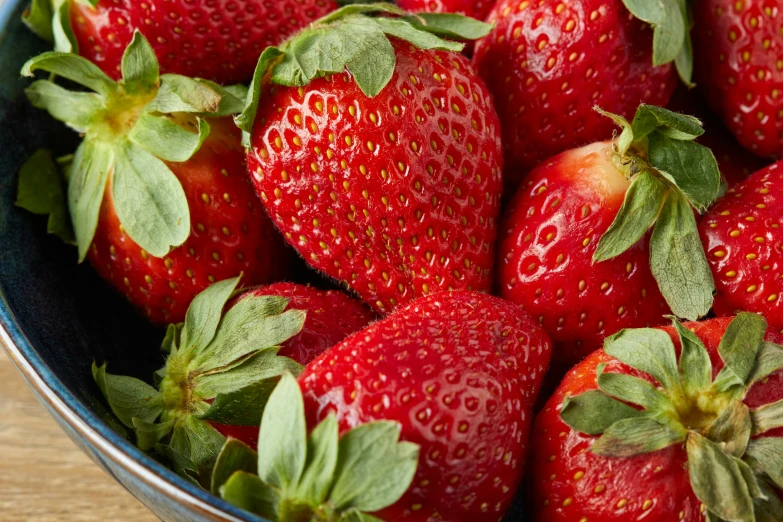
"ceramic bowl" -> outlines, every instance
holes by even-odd
[[[162,334],[148,326],[122,299],[107,288],[87,266],[76,264],[76,251],[45,233],[45,218],[33,216],[15,207],[17,171],[26,158],[39,147],[54,147],[56,152],[67,153],[74,150],[76,135],[27,103],[23,90],[30,80],[20,79],[19,72],[26,59],[47,50],[47,46],[23,26],[20,16],[29,0],[0,0],[0,341],[38,398],[74,442],[102,468],[162,519],[168,521],[254,521],[261,520],[233,507],[181,478],[139,450],[102,420],[106,414],[100,393],[93,381],[90,368],[93,361],[108,361],[114,373],[146,377],[163,363],[157,348]]]

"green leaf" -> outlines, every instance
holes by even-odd
[[[767,377],[783,368],[783,347],[769,342],[762,342],[758,352],[753,370],[748,379],[749,384],[751,385],[764,380]]]
[[[757,355],[761,347],[767,326],[766,320],[761,316],[754,313],[744,312],[739,314],[731,321],[722,338],[718,347],[718,351],[725,365],[715,380],[715,385],[719,390],[724,391],[731,386],[744,386],[749,383],[756,364]]]
[[[594,442],[591,451],[596,454],[607,457],[618,458],[626,458],[641,454],[651,453],[681,442],[686,438],[688,432],[677,422],[667,422],[652,418],[642,417],[621,420],[608,427],[600,438]]]
[[[661,330],[646,328],[625,329],[607,338],[604,345],[604,351],[609,355],[632,367],[649,374],[655,378],[666,390],[675,391],[679,390],[680,384],[675,348],[668,334]]]
[[[342,517],[340,518],[340,522],[385,522],[380,519],[367,514],[355,509],[351,509],[344,513]]]
[[[239,470],[231,476],[220,489],[221,497],[233,505],[250,512],[261,516],[269,520],[277,520],[277,507],[281,500],[280,495],[275,489],[266,484],[257,476]]]
[[[197,118],[197,133],[192,132],[179,125],[166,116],[158,116],[147,113],[142,113],[128,135],[128,139],[133,143],[153,155],[165,161],[176,162],[183,162],[189,160],[198,151],[210,132],[210,126],[203,118]]]
[[[753,428],[753,435],[759,435],[776,428],[783,427],[783,400],[775,402],[750,411]]]
[[[687,30],[685,34],[683,45],[679,53],[675,59],[675,65],[679,76],[682,82],[689,88],[695,87],[695,85],[692,80],[694,64],[693,50],[690,30]]]
[[[598,113],[613,120],[622,130],[621,135],[615,140],[615,146],[618,153],[622,156],[626,154],[634,140],[634,133],[631,125],[623,116],[606,111],[595,105],[594,110]]]
[[[330,488],[336,467],[338,455],[338,424],[334,414],[330,414],[317,425],[310,435],[307,442],[307,460],[303,474],[296,493],[296,497],[303,500],[312,505],[320,505],[325,501]]]
[[[80,261],[84,260],[93,239],[97,225],[109,174],[114,167],[114,153],[111,147],[102,143],[89,140],[84,140],[77,149],[70,170],[70,179],[68,185],[68,204],[77,244]]]
[[[226,312],[210,345],[198,354],[194,362],[200,369],[206,371],[224,366],[261,349],[278,346],[300,332],[304,324],[305,314],[302,310],[290,310],[283,313],[279,312],[281,303],[284,308],[288,304],[286,299],[270,296],[250,296],[241,300]]]
[[[681,190],[695,208],[701,212],[705,210],[717,199],[720,187],[721,177],[717,162],[711,150],[696,142],[673,139],[663,135],[659,132],[654,132],[648,136],[648,160],[653,167],[660,171]]]
[[[610,426],[618,421],[642,416],[642,412],[615,399],[598,390],[591,390],[573,397],[569,397],[564,400],[560,415],[561,419],[570,427],[576,431],[590,435],[600,435]]]
[[[253,76],[252,81],[248,90],[248,96],[244,110],[238,115],[234,119],[237,126],[246,133],[251,132],[255,121],[263,82],[265,77],[274,64],[283,56],[283,52],[279,49],[275,47],[267,47],[263,52],[260,57]]]
[[[52,20],[52,28],[54,43],[54,50],[58,52],[78,54],[78,43],[73,31],[70,18],[70,2],[63,0],[54,8]]]
[[[211,473],[215,462],[226,440],[221,434],[206,422],[202,421],[191,415],[185,415],[175,424],[170,443],[170,448],[176,453],[183,456],[190,464],[199,481],[203,485],[208,486],[211,478]]]
[[[657,179],[650,171],[645,170],[636,175],[626,193],[623,204],[610,227],[601,238],[593,257],[594,262],[604,261],[615,257],[621,254],[638,242],[655,222],[665,201],[666,189],[664,183]]]
[[[712,364],[708,353],[701,340],[674,317],[669,316],[678,335],[682,348],[680,358],[681,381],[686,395],[692,397],[708,389],[711,384],[712,376]]]
[[[182,324],[169,324],[163,341],[161,344],[161,350],[166,353],[177,353],[180,343]]]
[[[315,25],[321,26],[344,20],[346,18],[356,15],[378,14],[403,15],[407,15],[407,12],[391,3],[385,2],[374,3],[372,1],[368,2],[361,2],[355,5],[351,4],[336,10],[317,21]]]
[[[28,28],[41,38],[49,42],[53,42],[54,37],[52,29],[52,20],[53,14],[51,0],[32,0],[31,4],[25,11],[22,16],[22,20]]]
[[[296,377],[302,372],[302,366],[291,359],[276,355],[277,349],[264,349],[244,359],[237,366],[231,366],[224,371],[207,373],[198,376],[196,380],[196,386],[198,394],[205,399],[213,398],[220,394],[228,394],[251,385],[262,380],[281,375],[287,371]]]
[[[419,446],[408,442],[399,442],[400,427],[396,423],[381,421],[358,426],[341,437],[339,445],[339,454],[334,484],[328,500],[339,509],[347,509],[354,508],[360,511],[371,512],[377,511],[395,503],[408,490],[417,469]]]
[[[763,480],[759,480],[759,487],[765,499],[758,498],[754,499],[754,509],[756,518],[756,522],[778,522],[783,520],[783,503],[775,490],[774,490]]]
[[[210,82],[173,74],[165,74],[160,77],[160,86],[156,96],[145,109],[149,112],[171,113],[180,112],[214,114],[221,113],[221,105],[224,97],[221,93],[223,89]],[[232,100],[233,95],[228,94]]]
[[[688,467],[691,485],[695,494],[710,511],[721,518],[734,521],[753,521],[753,500],[741,466],[741,461],[723,452],[719,446],[695,432],[690,432],[687,439]]]
[[[139,448],[144,451],[148,451],[152,449],[164,438],[171,432],[174,426],[174,421],[170,420],[159,423],[150,422],[134,417],[132,421],[133,426],[137,439],[136,443]]]
[[[121,66],[123,81],[126,91],[133,93],[144,93],[151,92],[159,86],[159,71],[158,62],[154,51],[149,43],[138,29],[134,33],[133,39],[127,47],[122,57]]]
[[[289,374],[284,374],[270,397],[263,414],[259,436],[258,449],[259,456],[258,465],[258,474],[263,481],[282,492],[284,497],[295,491],[303,474],[306,461],[307,445],[303,398],[297,381]]]
[[[634,139],[638,141],[656,131],[665,136],[675,140],[692,140],[704,134],[704,129],[701,122],[695,117],[674,112],[664,108],[646,104],[641,104],[637,110],[632,125]]]
[[[212,474],[211,485],[211,492],[216,495],[219,495],[220,489],[229,479],[235,472],[240,471],[255,475],[257,474],[257,452],[242,442],[237,439],[229,438],[226,442],[217,458]]]
[[[750,438],[752,425],[750,411],[748,407],[739,400],[731,401],[729,406],[725,408],[710,426],[706,434],[707,438],[714,442],[719,444],[724,452],[739,458],[743,456],[747,448]]]
[[[27,98],[34,107],[46,110],[51,116],[67,125],[78,132],[83,133],[87,131],[89,127],[105,109],[104,99],[99,95],[94,93],[69,91],[48,80],[38,80],[31,84],[25,91]]]
[[[653,36],[653,66],[659,66],[673,61],[679,53],[684,44],[684,38],[688,29],[684,15],[681,0],[660,0],[656,1],[644,0],[622,0],[631,13],[636,17],[652,25],[654,31]]]
[[[240,277],[235,277],[215,283],[204,290],[195,297],[189,306],[180,336],[181,341],[179,345],[182,349],[187,350],[199,351],[208,345],[214,337],[223,314],[223,309],[239,283]]]
[[[205,80],[200,80],[201,84],[205,84],[215,90],[220,96],[220,102],[217,111],[210,111],[210,115],[215,116],[227,116],[241,113],[244,109],[248,93],[248,89],[241,85],[235,85],[224,87],[217,84],[211,81]]]
[[[425,30],[433,34],[448,38],[459,40],[476,40],[486,36],[492,31],[492,25],[466,16],[450,13],[419,13],[414,16],[408,17],[404,19],[419,29]]]
[[[115,146],[116,156],[116,166],[113,178],[113,198],[116,211],[120,221],[131,239],[141,247],[155,257],[164,257],[174,248],[185,242],[190,232],[190,215],[188,203],[179,180],[163,162],[139,147],[129,143]]]
[[[34,214],[48,216],[47,232],[56,235],[66,243],[75,244],[75,239],[65,200],[62,177],[50,151],[39,148],[20,168],[16,205]]]
[[[775,437],[766,437],[751,440],[747,448],[747,454],[750,459],[751,466],[759,473],[766,474],[775,484],[779,488],[783,488],[783,438]]]
[[[619,373],[599,373],[597,381],[600,388],[606,394],[628,403],[639,405],[645,409],[658,412],[670,410],[674,409],[668,397],[649,383],[637,377],[630,375]]]
[[[74,54],[57,52],[46,52],[27,61],[20,72],[24,76],[32,76],[35,71],[40,70],[63,77],[86,87],[104,96],[109,96],[117,90],[117,84],[99,68],[87,59]]]
[[[92,368],[93,378],[115,414],[126,427],[134,428],[133,419],[137,418],[150,423],[154,422],[161,414],[164,409],[162,398],[159,392],[141,380],[130,377],[113,375],[106,372],[106,365],[98,366],[93,362]]]
[[[456,52],[461,52],[465,46],[461,43],[445,40],[431,33],[421,29],[401,19],[382,18],[374,19],[374,23],[386,34],[402,39],[412,44],[421,49],[435,49],[448,50]]]
[[[206,413],[199,416],[200,419],[229,425],[246,426],[255,426],[259,425],[264,410],[269,400],[271,394],[279,380],[276,376],[253,383],[247,386],[231,392],[218,394]]]
[[[701,243],[693,213],[686,199],[676,191],[671,191],[659,217],[650,240],[650,260],[651,270],[664,297],[675,315],[690,320],[695,320],[707,314],[712,306],[715,287],[711,272]]]

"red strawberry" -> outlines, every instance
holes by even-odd
[[[174,75],[159,77],[152,49],[138,32],[127,52],[126,79],[115,83],[84,58],[63,53],[47,53],[28,62],[23,72],[31,76],[35,69],[51,71],[92,88],[96,93],[70,92],[48,80],[35,81],[26,93],[35,106],[45,109],[85,136],[69,167],[68,202],[81,258],[87,256],[100,275],[123,293],[154,323],[164,324],[181,321],[192,298],[211,283],[245,272],[248,284],[268,283],[286,273],[288,253],[255,195],[246,172],[240,133],[225,116],[243,107],[242,99],[214,84]],[[21,175],[32,177],[43,168],[33,163]],[[188,112],[216,116],[207,121]],[[80,111],[62,109],[79,105]]]
[[[783,188],[783,163],[779,162],[757,172],[744,181],[731,188],[700,222],[700,233],[715,280],[717,289],[714,308],[715,313],[720,316],[732,315],[742,310],[763,314],[775,330],[783,330],[783,280],[780,276],[782,252],[777,230],[781,224],[781,207],[778,207],[777,196]]]
[[[543,331],[520,309],[495,297],[463,291],[423,297],[338,344],[309,365],[299,379],[310,427],[333,411],[343,432],[360,424],[383,419],[401,424],[401,439],[420,445],[419,467],[412,486],[399,502],[379,513],[384,520],[500,520],[511,502],[523,473],[531,410],[549,361],[550,343]]]
[[[499,0],[487,20],[496,25],[490,35],[477,43],[473,62],[491,90],[501,118],[506,156],[505,186],[512,191],[528,171],[547,158],[569,149],[611,137],[612,123],[592,111],[595,105],[629,118],[641,102],[665,106],[676,84],[676,73],[671,65],[653,66],[653,31],[643,22],[634,18],[619,0],[537,1]],[[659,59],[662,64],[672,60],[673,56]]]
[[[73,40],[53,38],[58,51],[76,52],[97,64],[109,76],[119,80],[121,59],[136,30],[141,30],[150,41],[164,72],[203,78],[226,84],[246,82],[251,78],[258,57],[266,47],[279,44],[304,26],[338,7],[333,0],[246,0],[238,3],[224,0],[147,0],[143,2],[132,0],[103,0],[88,2],[77,0],[64,0],[65,6],[55,10],[54,17],[26,15],[26,20],[34,31],[51,40],[58,27],[69,26],[73,32]],[[39,0],[35,0],[32,10],[41,9]]]
[[[271,84],[303,85],[299,87],[265,86],[256,105],[240,118],[240,127],[253,133],[247,161],[257,190],[275,224],[311,266],[346,285],[377,310],[386,312],[419,296],[447,289],[489,290],[494,260],[495,227],[500,203],[502,161],[498,121],[488,92],[463,55],[440,49],[459,50],[463,45],[441,39],[408,19],[373,18],[369,15],[352,15],[348,7],[294,38],[284,50],[270,50],[261,60],[257,79],[272,65]],[[331,64],[299,63],[288,50],[312,39],[345,38],[346,56],[330,57]],[[380,43],[353,56],[353,38],[359,27],[375,35]],[[396,39],[389,41],[382,31],[391,23],[407,25],[412,44]],[[465,19],[466,26],[482,29],[486,24]],[[332,75],[318,69],[341,70],[347,65],[348,71]],[[426,44],[437,49],[422,50],[415,46]]]
[[[783,51],[783,35],[780,31],[783,15],[779,3],[760,0],[705,0],[693,3],[695,24],[694,35],[694,47],[697,82],[703,86],[709,102],[741,144],[758,155],[768,157],[783,157],[783,95],[783,63],[780,56]]]
[[[689,203],[703,209],[717,197],[720,179],[714,159],[708,150],[689,140],[703,132],[695,120],[659,108],[641,106],[632,125],[622,122],[627,127],[616,143],[600,142],[555,156],[532,171],[519,188],[504,216],[499,247],[500,296],[519,304],[542,324],[556,345],[555,360],[562,371],[602,345],[603,338],[623,328],[662,324],[670,305],[677,314],[697,318],[709,312],[713,288]],[[669,138],[672,132],[671,124],[692,137],[682,141]],[[701,169],[682,168],[695,160],[701,163]],[[688,279],[680,281],[681,273],[689,273]],[[647,233],[656,221],[655,232]]]
[[[234,304],[229,303],[229,307],[233,306],[238,300],[261,296],[275,296],[288,299],[288,309],[304,311],[306,315],[305,321],[301,331],[281,345],[278,355],[288,357],[302,365],[307,365],[319,355],[351,334],[367,326],[376,316],[358,301],[341,292],[333,290],[322,290],[292,283],[277,283],[271,285],[246,291],[235,300]],[[214,427],[226,437],[234,437],[253,447],[258,443],[258,426],[235,426],[213,423]]]
[[[783,397],[782,347],[762,341],[766,325],[761,317],[746,313],[735,319],[722,318],[658,329],[625,330],[607,340],[605,348],[592,354],[570,372],[535,421],[531,443],[531,522],[624,522],[629,520],[701,522],[705,520],[736,520],[779,521],[783,515],[779,460],[783,439],[779,417],[770,416]]]
[[[477,19],[484,20],[488,15],[493,5],[494,0],[397,0],[397,4],[404,9],[413,12],[452,13],[462,14]]]

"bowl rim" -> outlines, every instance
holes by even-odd
[[[10,359],[40,401],[72,428],[78,436],[136,479],[152,489],[181,504],[209,520],[224,522],[243,522],[263,520],[232,505],[189,482],[150,457],[116,433],[96,415],[76,396],[67,389],[41,357],[17,321],[0,285],[0,345],[4,348]],[[5,41],[6,34],[20,7],[26,0],[0,0],[0,42]],[[104,470],[116,480],[110,472]]]

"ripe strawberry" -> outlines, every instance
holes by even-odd
[[[339,291],[331,290],[320,290],[307,286],[290,283],[278,283],[245,291],[227,306],[231,308],[243,299],[265,296],[281,297],[288,301],[287,310],[300,310],[306,314],[301,331],[281,344],[277,355],[287,357],[302,365],[306,365],[330,347],[340,342],[351,334],[364,328],[374,319],[374,315],[360,302]],[[258,438],[258,425],[229,425],[212,422],[212,426],[226,437],[234,437],[251,446],[256,446]]]
[[[756,312],[764,315],[774,330],[783,330],[783,281],[780,276],[781,245],[778,239],[777,230],[781,224],[781,207],[777,206],[777,195],[783,188],[783,163],[779,162],[761,170],[728,190],[726,194],[702,219],[699,227],[704,247],[715,279],[717,291],[714,308],[715,313],[720,316],[732,315],[741,310]]]
[[[151,321],[159,325],[182,320],[192,298],[211,283],[243,273],[250,284],[266,283],[285,274],[287,251],[253,191],[246,172],[240,132],[226,116],[243,106],[241,99],[214,84],[174,75],[158,76],[152,49],[138,32],[126,54],[125,80],[115,83],[84,58],[63,53],[47,53],[28,62],[23,71],[30,76],[37,69],[52,72],[93,89],[97,93],[69,92],[50,81],[39,80],[26,91],[31,101],[86,136],[69,165],[68,201],[81,260],[86,256],[99,274],[130,300]],[[41,171],[57,174],[55,167],[35,161],[22,169],[21,177],[34,177]],[[188,113],[205,113],[215,118],[204,119]]]
[[[551,345],[543,330],[515,306],[491,296],[464,291],[422,297],[342,342],[311,363],[299,377],[310,427],[333,412],[342,432],[363,423],[385,419],[401,424],[401,439],[419,444],[421,456],[413,485],[399,502],[377,514],[384,520],[500,520],[510,503],[523,474],[530,415],[549,361]]]
[[[217,428],[221,426],[258,426],[263,406],[283,371],[300,372],[301,366],[291,359],[278,355],[279,347],[300,333],[306,321],[306,311],[288,306],[290,300],[278,296],[262,295],[252,290],[232,305],[226,306],[240,281],[237,277],[213,284],[194,298],[183,323],[170,325],[161,348],[168,354],[164,367],[155,374],[155,387],[132,377],[112,375],[106,372],[106,365],[93,365],[93,376],[111,409],[120,421],[135,434],[137,445],[143,450],[154,450],[171,461],[176,471],[206,485],[216,458],[225,440]],[[343,330],[343,337],[350,332]]]
[[[247,163],[257,190],[276,226],[312,267],[344,283],[377,310],[386,312],[421,295],[449,289],[489,290],[494,260],[495,227],[500,203],[502,160],[498,120],[488,92],[463,55],[452,52],[464,47],[425,31],[444,31],[455,15],[429,15],[432,25],[423,26],[405,18],[371,17],[373,13],[355,14],[349,6],[318,23],[289,42],[283,50],[269,49],[259,63],[254,101],[239,119],[240,127],[252,134]],[[326,65],[315,55],[294,58],[291,49],[332,38],[345,40],[345,55],[332,56]],[[486,30],[486,24],[464,18],[453,30]],[[359,32],[369,33],[377,44],[356,49],[353,40]],[[387,38],[383,31],[396,31],[399,25],[410,42]],[[374,10],[396,15],[397,9],[379,4]],[[260,80],[270,67],[271,83],[261,88]]]
[[[778,3],[759,0],[705,0],[693,3],[695,25],[694,32],[694,47],[697,82],[704,86],[708,101],[742,145],[760,156],[783,157],[783,98],[781,94],[783,75],[780,58],[783,47],[783,35],[780,30],[783,13]]]
[[[505,185],[508,191],[516,188],[525,174],[543,160],[566,150],[611,137],[612,123],[594,113],[592,108],[596,105],[629,118],[640,103],[665,106],[676,84],[675,68],[668,64],[679,52],[685,36],[682,28],[671,37],[679,37],[679,48],[673,41],[673,49],[653,55],[653,31],[643,22],[633,17],[619,0],[537,1],[499,0],[487,19],[495,26],[490,35],[477,43],[473,62],[491,90],[501,118],[504,148],[506,155]],[[648,6],[648,13],[662,8],[665,20],[667,7],[661,3]],[[656,30],[667,31],[667,26],[661,23]]]
[[[446,13],[456,13],[468,16],[476,19],[483,20],[487,17],[493,5],[494,0],[397,0],[397,4],[408,11],[415,12]]]
[[[617,522],[631,520],[701,522],[705,520],[782,521],[783,500],[780,496],[780,453],[783,443],[779,412],[783,395],[783,347],[763,341],[766,324],[760,316],[745,313],[734,319],[720,318],[698,323],[675,324],[675,328],[625,330],[608,339],[603,350],[596,351],[570,372],[535,421],[531,443],[531,522],[566,522],[584,520],[595,522]]]
[[[250,81],[258,57],[266,47],[279,44],[304,26],[338,7],[333,0],[248,0],[238,3],[208,0],[148,0],[141,2],[130,0],[101,0],[86,2],[78,0],[33,0],[33,5],[24,20],[39,35],[55,43],[56,51],[77,52],[97,65],[113,79],[120,79],[121,59],[136,30],[142,31],[152,45],[163,72],[203,78],[226,84]],[[56,36],[63,27],[67,28],[63,34],[73,34],[70,38]]]
[[[557,155],[533,170],[514,196],[502,222],[499,250],[499,295],[520,305],[541,323],[556,345],[554,360],[560,372],[601,346],[604,338],[622,328],[661,324],[670,307],[677,315],[695,319],[706,314],[711,307],[713,284],[698,238],[691,205],[704,210],[718,195],[720,177],[712,153],[691,141],[703,131],[695,119],[643,104],[632,124],[615,117],[625,130],[615,143],[601,142]]]

